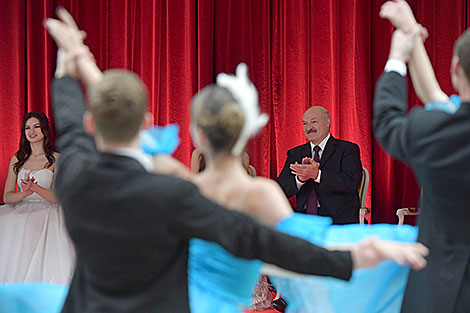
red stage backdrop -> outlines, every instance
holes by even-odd
[[[372,173],[367,204],[373,207],[373,221],[396,223],[395,208],[416,205],[419,192],[413,175],[407,167],[387,156],[374,139],[371,126],[374,86],[386,62],[392,31],[391,25],[377,16],[383,1],[366,0],[228,0],[224,1],[206,0],[62,0],[58,1],[36,0],[0,1],[2,16],[0,20],[0,117],[3,136],[1,136],[0,173],[2,191],[10,158],[18,148],[21,120],[24,112],[40,109],[51,116],[49,87],[54,71],[56,48],[41,25],[43,18],[54,16],[54,8],[61,5],[68,9],[88,35],[87,41],[101,69],[126,68],[139,74],[149,89],[151,111],[157,124],[178,123],[181,127],[182,143],[174,156],[188,165],[193,147],[189,135],[189,100],[199,89],[213,82],[218,72],[234,72],[237,63],[248,63],[252,80],[258,89],[261,108],[270,115],[270,123],[249,145],[248,151],[259,175],[275,178],[283,165],[288,149],[305,142],[301,124],[301,115],[310,105],[323,105],[330,111],[332,118],[331,132],[335,137],[355,142],[360,146],[363,165]],[[468,25],[470,0],[449,1],[415,0],[410,3],[419,20],[430,32],[426,45],[440,83],[446,93],[452,93],[449,71],[453,42]],[[410,99],[412,106],[421,105],[411,90]]]

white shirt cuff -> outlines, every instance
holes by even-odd
[[[303,185],[306,183],[304,182],[300,182],[297,176],[295,176],[296,184],[298,189],[300,190]]]
[[[314,180],[315,182],[320,183],[321,175],[321,170],[319,170],[317,178]]]
[[[304,182],[300,182],[300,181],[297,176],[295,176],[296,184],[298,189],[300,190],[300,188],[306,183]],[[318,183],[320,183],[321,175],[321,171],[320,169],[317,177],[314,181]]]
[[[402,76],[404,76],[403,77],[407,75],[407,67],[405,63],[397,59],[389,59],[386,64],[385,67],[384,71],[386,72],[390,72],[392,71],[396,72]]]

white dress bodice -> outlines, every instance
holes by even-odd
[[[52,187],[54,173],[50,169],[45,169],[30,171],[23,168],[19,172],[17,176],[17,183],[19,191],[22,191],[21,186],[21,179],[24,179],[27,173],[29,172],[30,177],[34,177],[40,187],[51,189]],[[48,201],[36,193],[34,193],[29,196],[24,198],[22,201],[27,202],[37,202]]]

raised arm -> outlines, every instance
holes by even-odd
[[[81,88],[76,79],[81,79],[86,86],[91,86],[102,78],[101,72],[96,65],[88,47],[82,42],[86,34],[78,29],[73,19],[64,8],[57,8],[57,15],[61,20],[47,19],[44,24],[58,46],[57,63],[55,77],[52,83],[51,89],[53,113],[57,133],[56,146],[62,155],[59,165],[59,171],[57,177],[61,187],[67,188],[68,184],[64,183],[64,180],[73,183],[73,178],[78,175],[90,158],[90,154],[96,151],[95,144],[93,138],[85,132],[82,121],[86,110],[85,99]],[[61,163],[74,164],[74,166],[61,167]]]
[[[450,101],[448,97],[441,89],[436,79],[435,74],[428,56],[423,41],[427,35],[424,29],[423,33],[415,38],[415,43],[409,63],[410,74],[415,91],[421,101],[425,104],[432,102],[445,102]],[[406,33],[411,31],[418,26],[417,22],[410,7],[406,1],[402,0],[384,2],[380,12],[380,17],[387,19],[398,29]]]
[[[82,81],[88,87],[101,80],[103,76],[87,46],[83,42],[86,35],[84,32],[79,30],[73,18],[63,7],[59,7],[56,11],[59,20],[49,18],[45,21],[45,25],[49,33],[53,38],[59,49],[58,55],[62,58],[59,63],[59,57],[55,77],[59,78],[65,75],[70,75]]]
[[[412,53],[410,62],[409,63],[410,74],[414,88],[421,101],[425,104],[433,102],[445,102],[449,101],[449,97],[442,91],[437,81],[434,71],[424,46],[422,37],[418,36],[416,39],[415,47]]]

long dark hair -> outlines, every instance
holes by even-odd
[[[44,168],[48,168],[52,166],[55,162],[54,151],[52,145],[52,134],[50,129],[49,122],[47,116],[43,112],[39,111],[33,111],[28,113],[24,116],[21,128],[21,136],[19,145],[19,149],[15,155],[18,161],[14,165],[14,170],[17,175],[20,169],[31,155],[31,148],[30,143],[27,139],[25,133],[26,122],[31,118],[35,118],[39,121],[41,130],[44,136],[43,144],[45,155],[48,161]]]

